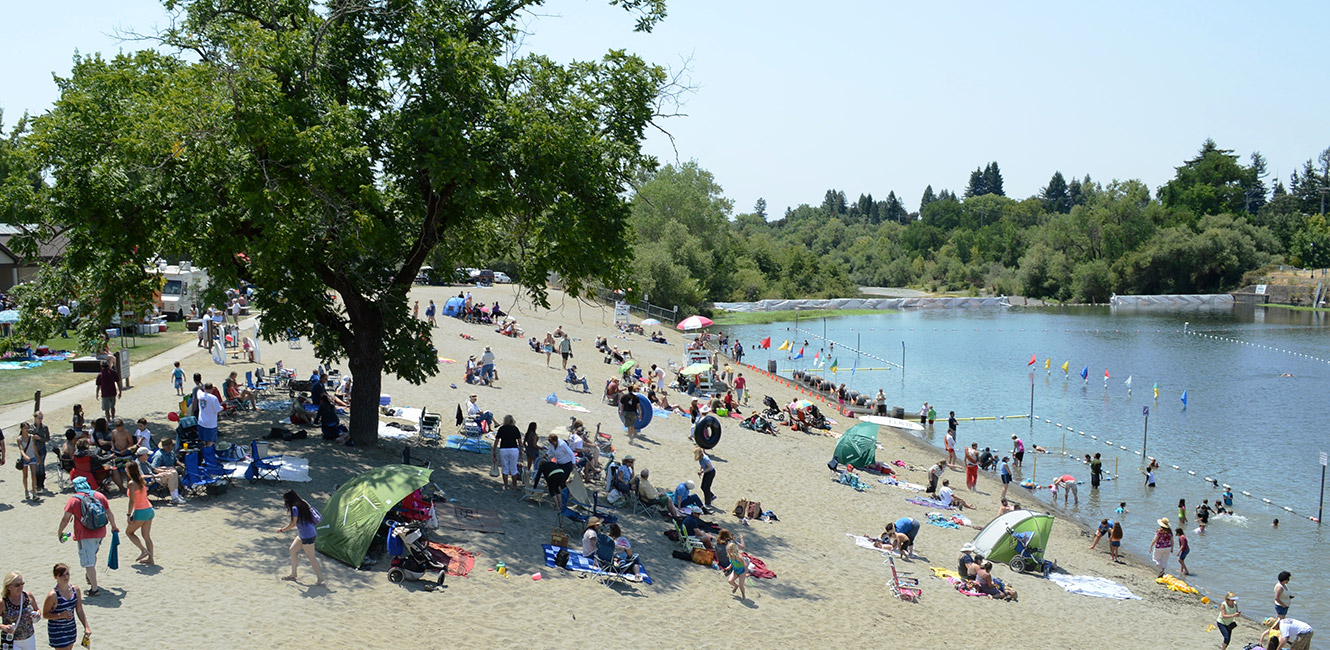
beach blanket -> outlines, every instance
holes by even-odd
[[[436,504],[435,513],[439,526],[460,530],[504,534],[504,528],[497,511],[477,509],[449,504]]]
[[[911,497],[904,500],[914,505],[925,507],[948,510],[954,509],[950,506],[945,505],[941,502],[936,500],[919,497]]]
[[[419,422],[423,414],[423,408],[405,407],[389,407],[381,410],[381,414],[386,417],[406,420],[413,423]]]
[[[291,405],[291,400],[265,400],[256,402],[256,407],[258,410],[277,411],[288,411]]]
[[[295,482],[311,482],[309,460],[300,457],[285,455],[268,463],[278,466],[277,477],[278,481]],[[231,472],[230,477],[234,479],[243,479],[249,466],[249,460],[224,462],[223,466]]]
[[[20,370],[40,367],[43,363],[40,361],[5,361],[0,363],[0,370]]]
[[[469,438],[460,434],[452,434],[448,438],[444,445],[445,449],[453,449],[470,452],[486,454],[491,452],[491,446],[489,442],[484,440],[473,438]]]
[[[381,439],[386,438],[391,439],[406,440],[416,435],[417,431],[414,425],[404,425],[411,427],[410,431],[405,430],[400,423],[379,421],[378,424],[378,435]]]
[[[1087,596],[1123,600],[1131,599],[1142,600],[1133,594],[1127,587],[1107,579],[1095,576],[1076,576],[1053,573],[1049,575],[1049,579],[1062,587],[1068,592]]]
[[[911,491],[920,492],[924,492],[925,486],[904,481],[889,476],[879,479],[878,483],[887,485]]]
[[[958,524],[938,513],[928,513],[928,523],[938,527],[950,529],[958,529],[962,526]]]
[[[448,575],[463,577],[467,577],[474,567],[478,553],[454,546],[431,541],[427,545],[434,560],[442,563],[446,557],[448,564]]]
[[[874,545],[872,538],[846,533],[847,536],[852,538],[856,546],[884,553],[890,552],[889,550],[880,548]]]
[[[601,572],[596,569],[592,559],[584,556],[575,549],[570,549],[566,570],[598,574]],[[557,568],[556,559],[557,553],[564,548],[551,545],[542,545],[546,567]],[[654,583],[645,566],[639,558],[639,564],[641,580],[644,584],[650,585]],[[636,580],[635,576],[627,573],[624,577],[629,580]]]
[[[584,413],[590,413],[589,409],[586,408],[575,402],[560,400],[555,405],[563,409],[575,412]]]
[[[59,352],[54,354],[44,355],[34,355],[33,359],[40,361],[57,361],[66,360],[74,357],[74,354],[70,352]]]
[[[770,570],[761,559],[746,553],[742,553],[742,556],[746,561],[750,570],[750,575],[756,579],[773,579],[777,577],[777,574]]]
[[[861,482],[857,475],[847,472],[840,475],[838,481],[841,484],[850,486],[857,491],[862,492],[869,490],[872,486]]]
[[[667,411],[658,407],[653,407],[653,419],[666,419],[670,417],[671,413],[670,411]]]
[[[953,571],[940,567],[929,567],[935,577],[942,579],[952,585],[958,592],[968,596],[986,596],[986,594],[969,589],[964,580],[960,579],[959,574]]]
[[[439,357],[438,361],[442,363],[455,364],[457,363],[457,361],[453,359]]]

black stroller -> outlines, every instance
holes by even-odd
[[[785,422],[785,414],[775,399],[770,396],[764,396],[763,403],[766,409],[760,414],[768,419],[775,422]]]
[[[390,530],[387,545],[388,552],[394,556],[388,574],[389,581],[397,585],[406,580],[425,582],[422,586],[427,592],[444,585],[449,563],[436,561],[429,548],[424,529],[424,522],[414,522],[406,523],[388,522]],[[425,576],[430,573],[437,573],[437,579],[432,581]]]

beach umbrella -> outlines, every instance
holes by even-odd
[[[708,363],[700,362],[689,365],[680,372],[684,376],[693,376],[710,370],[713,367]]]
[[[640,324],[644,326],[653,326],[660,325],[660,320],[653,318],[649,318],[642,320]]]
[[[620,366],[619,370],[620,374],[626,373],[634,367],[638,362],[634,359],[629,359],[624,363]]]
[[[317,534],[316,547],[318,551],[356,567],[361,565],[372,541],[389,510],[414,491],[430,483],[433,470],[409,465],[391,464],[366,471],[346,482],[334,493],[320,514],[322,518],[316,527]]]
[[[878,425],[870,423],[860,423],[851,428],[841,436],[834,450],[834,457],[837,462],[858,467],[866,467],[874,464],[877,444]]]
[[[795,404],[797,408],[801,409],[806,408],[813,406],[812,402],[808,400],[798,400]]]
[[[687,318],[682,321],[677,325],[677,329],[686,331],[708,327],[713,325],[713,321],[705,317],[699,315],[695,315]]]

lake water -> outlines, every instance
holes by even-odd
[[[777,359],[780,370],[811,367],[815,351],[840,362],[835,381],[871,395],[884,388],[889,403],[915,415],[926,400],[939,411],[939,423],[924,437],[940,446],[948,410],[960,418],[1029,413],[1032,370],[1035,420],[961,421],[957,441],[1009,453],[1012,433],[1054,452],[1038,455],[1037,471],[1028,452],[1023,473],[1044,484],[1067,472],[1080,479],[1081,505],[1071,511],[1086,524],[1113,517],[1119,501],[1128,502],[1123,549],[1143,557],[1158,518],[1167,516],[1177,526],[1177,500],[1187,499],[1191,580],[1212,597],[1230,590],[1240,593],[1243,613],[1258,618],[1273,614],[1273,587],[1278,571],[1293,572],[1294,616],[1322,629],[1330,629],[1330,603],[1323,596],[1330,572],[1325,562],[1301,563],[1326,547],[1324,530],[1307,517],[1316,516],[1321,484],[1320,452],[1330,450],[1325,423],[1325,397],[1330,385],[1330,314],[1241,306],[1205,311],[1111,310],[1107,307],[915,310],[882,315],[800,320],[797,334],[793,322],[727,328],[743,340],[749,362],[764,368],[768,359]],[[1233,485],[1235,509],[1247,522],[1212,518],[1206,534],[1195,534],[1194,505],[1222,494],[1203,477]],[[1062,454],[1071,454],[1101,453],[1106,473],[1116,465],[1120,478],[1091,491],[1087,466]],[[1140,470],[1145,407],[1149,407],[1147,455],[1158,458],[1157,487],[1147,490]],[[847,345],[900,365],[904,343],[904,369],[848,371],[857,359]],[[795,341],[795,352],[807,340],[803,361],[790,361],[775,347],[785,338]],[[878,359],[858,356],[858,368],[888,367]],[[756,341],[771,335],[772,350],[757,350]],[[837,349],[830,353],[820,337],[824,330]],[[1027,501],[1031,494],[1014,486],[1010,494]],[[1060,366],[1066,360],[1071,370],[1065,378]],[[1132,377],[1131,395],[1123,382]],[[1036,497],[1048,502],[1047,489]],[[1177,574],[1176,555],[1169,570]],[[1088,366],[1088,382],[1079,375]],[[1033,353],[1038,364],[1026,366]]]

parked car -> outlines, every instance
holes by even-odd
[[[503,272],[495,271],[493,275],[495,283],[507,284],[512,282],[511,278],[504,273]]]

